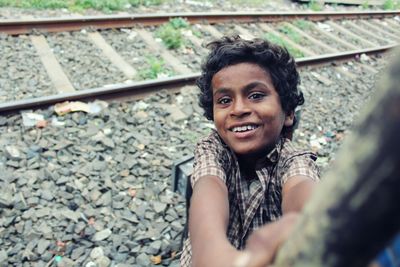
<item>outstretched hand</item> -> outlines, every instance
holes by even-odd
[[[246,249],[241,252],[234,262],[234,267],[265,267],[272,263],[277,252],[280,246],[288,237],[292,230],[294,225],[298,218],[298,213],[288,213],[276,222],[270,223],[254,231],[249,238],[246,245]]]

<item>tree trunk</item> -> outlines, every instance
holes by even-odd
[[[318,187],[306,207],[296,227],[294,232],[280,250],[273,267],[304,266],[338,266],[365,267],[388,243],[400,229],[400,78],[400,54],[398,54],[394,63],[384,78],[380,87],[367,109],[358,126],[347,139],[338,153],[335,162]]]

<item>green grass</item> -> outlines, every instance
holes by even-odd
[[[281,46],[285,47],[293,57],[298,58],[304,57],[304,53],[299,50],[295,48],[294,48],[278,36],[272,33],[267,33],[264,35],[264,39]]]
[[[298,34],[298,33],[288,26],[284,25],[285,26],[281,26],[278,30],[286,35],[292,40],[297,43],[301,43],[302,39],[301,35]]]
[[[311,22],[306,20],[297,20],[292,23],[300,29],[303,30],[309,30],[313,28],[314,26],[315,25]]]
[[[157,29],[156,34],[157,37],[161,38],[165,46],[169,49],[176,49],[180,48],[183,44],[184,40],[181,29],[189,28],[189,24],[185,19],[181,18],[174,18],[169,21],[169,22],[162,25]]]
[[[319,11],[323,10],[323,3],[322,3],[317,0],[312,0],[310,1],[309,1],[308,5],[309,9],[311,9],[313,11]]]
[[[149,67],[141,70],[138,72],[139,77],[145,80],[158,78],[159,75],[167,72],[165,67],[165,63],[163,60],[153,56],[146,56],[146,61]]]
[[[363,10],[364,9],[368,9],[370,5],[369,2],[370,1],[364,1],[361,6]]]
[[[179,17],[175,18],[170,19],[169,23],[172,27],[176,29],[187,28],[189,27],[189,23],[186,19]]]
[[[122,10],[129,6],[135,6],[133,7],[142,6],[159,5],[166,1],[164,0],[0,0],[0,7],[16,7],[20,8],[43,9],[55,9],[66,8],[70,10],[77,11],[88,9],[92,9],[106,11],[113,11]]]
[[[161,38],[165,46],[169,49],[175,49],[180,48],[183,42],[182,32],[178,29],[173,28],[172,26],[168,24],[164,24],[157,29],[156,34],[157,37]]]
[[[400,9],[400,1],[392,0],[386,0],[383,5],[383,9],[386,10],[391,10]]]
[[[251,7],[256,7],[261,6],[267,1],[263,0],[232,0],[230,1],[232,4],[248,6]]]
[[[191,30],[194,36],[199,37],[197,38],[202,38],[203,36],[202,32],[192,27]]]

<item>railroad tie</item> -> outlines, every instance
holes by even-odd
[[[304,47],[296,43],[290,39],[285,35],[275,30],[266,24],[264,23],[260,23],[259,25],[262,30],[266,32],[270,33],[282,39],[291,46],[296,49],[302,52],[306,56],[315,56],[316,54],[316,53],[307,48]]]
[[[119,55],[104,39],[99,32],[89,32],[88,35],[90,39],[97,47],[101,49],[104,55],[105,56],[120,70],[121,70],[128,79],[132,79],[137,74],[136,70]]]
[[[35,36],[34,34],[30,36],[31,41],[35,48],[52,82],[58,93],[74,92],[76,90],[71,83],[67,76],[64,72],[61,66],[52,52],[44,36],[42,35]]]
[[[373,39],[379,40],[387,44],[390,43],[386,38],[383,38],[376,35],[375,32],[372,32],[365,29],[360,26],[355,24],[354,22],[348,21],[349,22],[345,22],[355,29],[360,32],[361,32],[366,35]]]
[[[201,51],[197,51],[199,55],[200,54],[205,54],[207,53],[207,49],[204,47],[203,42],[201,39],[196,36],[192,34],[193,35],[189,35],[185,37],[187,38]]]
[[[297,27],[287,22],[282,23],[293,30],[304,38],[309,40],[311,42],[322,48],[323,48],[331,53],[337,53],[338,51],[338,50],[333,48],[330,46],[311,36],[303,31]]]
[[[338,36],[335,35],[316,26],[314,29],[318,31],[320,33],[331,39],[331,40],[341,44],[342,45],[348,49],[358,50],[357,49],[359,48],[354,45],[342,39]]]
[[[239,34],[241,37],[241,38],[245,39],[250,40],[255,38],[253,34],[252,34],[246,29],[238,25],[235,25],[235,30],[239,32]]]
[[[213,38],[218,39],[222,37],[224,35],[220,32],[214,27],[210,25],[204,25],[203,28],[210,33]]]
[[[392,20],[388,19],[384,21],[391,26],[394,31],[399,32],[400,32],[398,29],[400,29],[400,25],[399,22],[396,22]]]
[[[400,32],[400,31],[396,29],[400,26],[395,26],[391,24],[389,20],[379,20],[375,19],[370,22],[379,27],[385,28],[385,30],[392,32],[397,37]]]
[[[340,66],[334,68],[337,73],[338,71],[338,73],[347,77],[353,80],[356,80],[357,78],[357,76],[351,73],[349,70],[345,69],[344,65]]]
[[[378,45],[366,39],[361,37],[346,29],[342,26],[336,23],[331,21],[327,21],[326,23],[330,26],[334,28],[338,31],[342,32],[344,34],[349,36],[354,39],[358,40],[363,43],[367,44],[372,47],[376,47]]]
[[[153,50],[155,52],[160,52],[161,55],[165,60],[174,70],[180,74],[188,74],[193,72],[188,68],[188,67],[183,64],[173,55],[163,46],[158,43],[153,37],[150,33],[143,29],[138,29],[136,30],[140,37],[147,43],[149,48]]]
[[[372,22],[373,21],[367,21],[361,20],[358,22],[362,24],[366,27],[374,31],[381,33],[381,35],[390,37],[391,38],[397,41],[400,40],[400,37],[390,32],[389,31],[387,24],[384,28],[382,23],[380,27]]]
[[[378,72],[378,70],[375,70],[377,69],[369,65],[367,65],[367,62],[361,62],[363,63],[357,62],[355,62],[356,65],[362,68],[368,72],[372,74],[377,74]]]
[[[329,86],[333,84],[333,83],[334,82],[329,79],[316,72],[311,72],[311,75],[315,77],[318,81],[327,86]]]

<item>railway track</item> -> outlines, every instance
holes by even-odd
[[[238,34],[245,38],[261,37],[266,38],[284,45],[294,54],[300,67],[354,58],[363,54],[373,54],[385,52],[397,45],[400,39],[400,20],[398,11],[362,12],[265,13],[257,12],[248,13],[196,14],[177,14],[93,17],[13,21],[0,21],[0,32],[5,34],[0,41],[7,57],[3,61],[3,65],[13,65],[6,75],[0,72],[0,80],[3,93],[0,97],[0,112],[9,112],[41,106],[69,100],[109,99],[135,97],[163,88],[171,88],[194,82],[198,74],[201,60],[206,52],[203,44],[227,34]],[[167,49],[158,36],[159,29],[174,19],[184,25],[181,32],[185,41],[178,49]],[[149,59],[157,61],[165,71],[155,79],[148,79],[147,75],[142,75],[144,70],[154,67]],[[27,77],[31,78],[17,86],[7,79],[14,79],[16,72],[22,81]],[[20,71],[19,66],[24,64],[26,60],[32,60],[34,68]],[[16,53],[31,49],[30,57],[17,58]],[[27,87],[39,88],[32,94],[25,93]],[[43,77],[42,81],[35,81],[37,72],[41,72]],[[89,76],[86,82],[81,82],[82,76]],[[363,68],[370,69],[373,67],[363,64]],[[100,81],[102,77],[106,77],[105,81]],[[6,46],[14,48],[8,50]],[[10,84],[13,89],[9,90]]]

